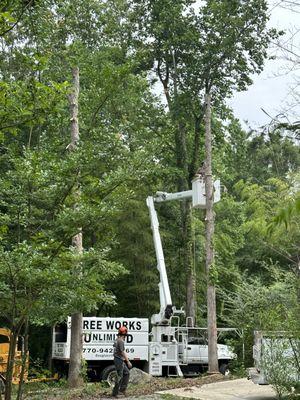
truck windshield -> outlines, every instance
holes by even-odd
[[[207,331],[198,329],[190,329],[188,335],[188,344],[201,345],[207,345]]]

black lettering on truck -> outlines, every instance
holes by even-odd
[[[83,329],[88,329],[89,325],[89,321],[88,320],[84,320],[83,323]]]
[[[90,343],[91,341],[91,334],[89,333],[84,333],[84,343]]]
[[[132,343],[133,341],[133,336],[130,334],[129,333],[126,337],[126,343]]]
[[[102,320],[97,320],[97,330],[102,330]]]
[[[107,329],[108,330],[113,330],[114,328],[114,321],[106,321]]]
[[[90,323],[90,329],[95,329],[96,323],[96,321],[95,320],[91,320]]]

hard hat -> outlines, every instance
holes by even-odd
[[[127,329],[125,326],[121,326],[118,330],[118,334],[121,335],[127,335],[128,330]]]

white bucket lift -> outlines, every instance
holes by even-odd
[[[206,207],[206,200],[205,185],[205,181],[199,176],[197,176],[193,179],[192,184],[192,202],[193,208],[198,208],[205,209]],[[214,183],[214,194],[213,192],[214,199],[214,203],[219,202],[221,197],[220,190],[220,180],[216,180]]]

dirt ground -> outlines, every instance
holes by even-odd
[[[129,385],[127,392],[127,399],[163,399],[174,398],[173,395],[166,393],[161,394],[156,392],[161,392],[179,388],[183,389],[193,387],[200,387],[211,383],[229,380],[228,378],[218,374],[219,375],[210,375],[193,378],[152,378],[150,382],[142,385]],[[111,394],[111,389],[103,386],[99,383],[89,383],[82,389],[71,390],[62,385],[60,387],[54,386],[50,386],[27,387],[24,399],[29,400],[100,400],[112,399]],[[125,399],[122,395],[119,399]]]

